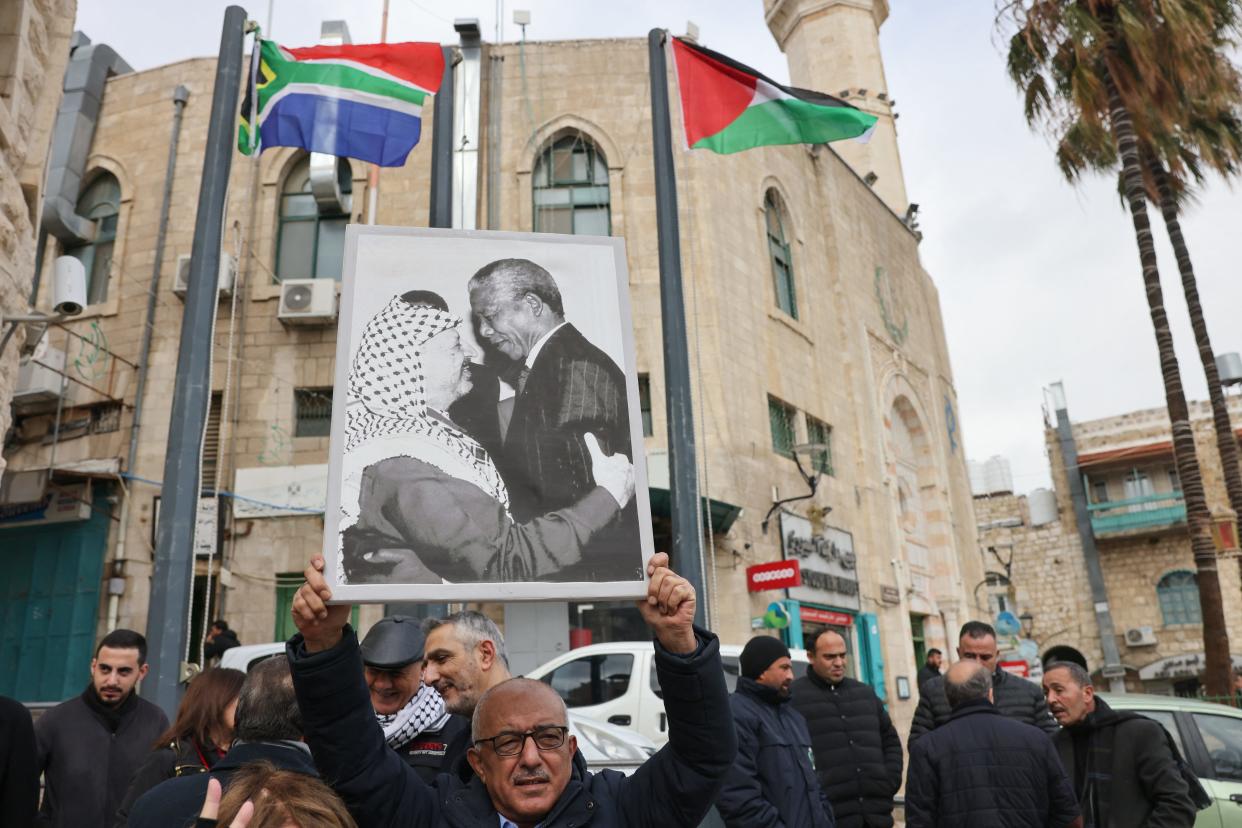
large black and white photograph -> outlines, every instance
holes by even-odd
[[[359,226],[347,230],[338,337],[324,553],[335,599],[343,601],[446,601],[640,597],[645,591],[645,563],[653,551],[623,239]]]

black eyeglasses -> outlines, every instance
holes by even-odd
[[[472,745],[477,746],[488,742],[496,754],[502,756],[513,756],[521,753],[528,737],[532,739],[538,750],[543,751],[556,750],[565,744],[568,731],[567,726],[542,726],[533,730],[522,732],[503,732],[494,737],[475,740]]]

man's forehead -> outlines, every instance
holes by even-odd
[[[545,725],[567,725],[564,705],[548,685],[523,684],[511,687],[505,686],[495,689],[487,696],[483,714],[484,721],[489,722],[495,730],[523,730]]]
[[[991,651],[996,647],[997,643],[995,637],[989,635],[986,635],[976,638],[968,636],[964,636],[960,639],[959,646],[963,649],[974,651]]]
[[[443,624],[428,632],[425,644],[425,650],[429,655],[436,651],[446,651],[451,654],[460,652],[465,648],[457,637],[455,627],[451,624]]]
[[[105,665],[117,667],[126,666],[138,666],[139,650],[130,648],[120,648],[102,647],[96,657],[97,661],[101,666]]]

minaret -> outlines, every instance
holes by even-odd
[[[879,41],[879,28],[889,15],[889,0],[764,0],[765,19],[781,50],[787,55],[792,85],[837,96],[880,118],[869,142],[841,141],[833,144],[833,149],[862,177],[870,183],[884,202],[899,215],[904,215],[908,204],[897,145],[892,102],[888,95]]]

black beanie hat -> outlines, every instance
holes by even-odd
[[[777,638],[766,635],[758,635],[750,640],[744,647],[739,659],[740,663],[741,675],[747,678],[756,679],[763,673],[776,661],[790,656],[789,651],[782,641]]]

